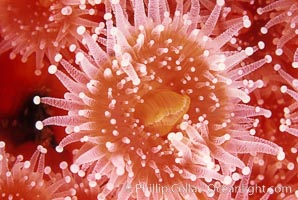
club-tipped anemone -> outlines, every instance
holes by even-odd
[[[263,153],[282,156],[283,150],[273,143],[253,136],[257,123],[255,117],[261,116],[270,117],[272,112],[263,108],[246,105],[250,100],[249,93],[264,85],[261,80],[249,80],[244,78],[273,59],[268,55],[254,63],[239,65],[256,51],[258,47],[248,47],[242,50],[221,51],[221,50],[249,21],[248,17],[236,19],[232,25],[220,35],[212,36],[212,32],[218,21],[224,1],[218,0],[209,16],[201,26],[199,1],[191,1],[189,10],[184,11],[182,1],[177,1],[177,7],[172,14],[168,8],[168,1],[149,0],[147,10],[143,1],[133,1],[133,23],[128,20],[126,10],[119,1],[106,2],[105,26],[99,26],[103,29],[90,36],[86,30],[80,32],[86,45],[88,52],[76,48],[75,62],[80,68],[77,68],[59,56],[60,65],[67,71],[68,75],[60,70],[58,65],[49,66],[49,73],[54,74],[68,90],[63,99],[48,97],[35,97],[33,102],[48,104],[68,111],[68,115],[51,117],[36,123],[38,129],[51,125],[65,126],[68,134],[57,147],[57,151],[61,152],[66,145],[76,142],[83,142],[82,146],[76,154],[70,169],[74,174],[87,169],[94,181],[105,175],[109,180],[98,195],[98,199],[104,199],[116,189],[118,199],[138,198],[169,199],[197,199],[200,192],[206,197],[217,195],[209,191],[207,183],[211,181],[227,185],[231,184],[233,174],[247,175],[251,171],[237,155]],[[164,187],[175,185],[195,185],[199,191],[183,191],[162,193],[148,189],[149,184],[159,184]],[[103,41],[104,48],[95,41]],[[106,33],[106,38],[102,38],[101,32]],[[114,26],[113,18],[117,22]],[[144,184],[144,188],[137,187]]]
[[[292,63],[292,68],[298,68],[298,56],[297,39],[298,31],[297,27],[298,23],[298,5],[297,1],[293,0],[279,0],[277,1],[273,1],[267,5],[263,7],[257,8],[257,13],[260,15],[268,15],[269,13],[270,18],[268,21],[260,30],[262,34],[269,34],[270,29],[274,29],[272,35],[274,39],[272,42],[276,45],[276,49],[275,54],[278,56],[285,55]],[[278,38],[276,38],[276,32],[278,32]]]
[[[19,155],[16,157],[11,156],[5,152],[5,143],[0,140],[0,178],[1,176],[0,187],[1,199],[28,199],[57,200],[66,197],[71,194],[66,190],[61,190],[62,186],[67,182],[62,178],[58,179],[49,175],[52,174],[50,167],[44,165],[45,155],[47,150],[41,146],[39,146],[32,156],[30,160],[24,161],[22,155]]]
[[[36,65],[36,72],[37,76],[41,73],[40,69],[44,66],[45,63],[58,63],[54,58],[56,54],[65,48],[69,48],[69,46],[78,46],[81,38],[78,32],[79,27],[90,28],[96,29],[97,23],[86,18],[95,15],[95,10],[88,3],[83,1],[55,0],[30,0],[18,1],[4,0],[0,2],[0,15],[1,19],[0,26],[0,33],[2,37],[0,44],[0,54],[10,50],[10,59],[14,59],[20,53],[23,62],[27,62],[27,61],[31,55],[35,55]],[[46,58],[47,58],[49,62],[45,62]],[[92,5],[96,5],[95,1]]]
[[[294,142],[294,144],[289,153],[287,149],[285,149],[286,155],[280,156],[278,160],[274,159],[274,160],[268,156],[259,154],[254,157],[252,174],[248,180],[248,186],[258,188],[255,186],[260,186],[260,185],[264,188],[262,192],[253,194],[255,198],[274,199],[280,200],[287,199],[287,200],[294,199],[298,198],[297,190],[298,188],[296,183],[297,175],[297,165],[295,164],[297,157],[297,148],[294,146],[298,144]]]
[[[103,190],[103,188],[108,181],[108,178],[104,176],[102,177],[98,177],[97,175],[97,180],[92,179],[88,173],[80,169],[77,173],[73,173],[69,170],[69,166],[67,162],[63,161],[64,162],[61,162],[59,166],[61,170],[61,174],[67,183],[68,184],[64,186],[64,189],[71,192],[71,199],[77,199],[79,200],[84,199],[88,199],[93,200],[97,199],[97,195]],[[111,199],[113,192],[107,198],[107,199]]]
[[[281,126],[280,124],[279,130],[282,132],[287,132],[297,137],[298,137],[298,123],[297,119],[298,105],[298,79],[294,77],[285,70],[281,68],[281,66],[277,64],[276,66],[275,64],[275,69],[284,80],[285,80],[286,84],[281,86],[280,89],[281,93],[288,94],[294,100],[289,103],[287,107],[284,108],[284,116],[285,117],[280,120]]]

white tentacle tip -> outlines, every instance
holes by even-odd
[[[298,67],[298,62],[293,62],[292,65],[293,68],[297,69]]]
[[[286,87],[288,86],[283,85],[283,87],[282,85],[280,89],[281,93],[286,93],[288,88]]]
[[[245,50],[245,54],[248,56],[250,56],[254,53],[254,49],[251,47],[247,47]]]
[[[62,150],[64,150],[62,146],[58,145],[58,147],[57,145],[55,149],[56,151],[56,152],[60,153],[64,151]]]
[[[225,4],[225,0],[217,0],[216,3],[218,6],[223,6]]]
[[[41,103],[41,99],[40,96],[36,96],[33,98],[33,102],[35,105],[39,105]]]
[[[271,63],[272,61],[272,57],[270,55],[266,55],[265,58],[266,63]]]
[[[285,158],[285,152],[284,154],[283,150],[280,150],[277,155],[277,159],[280,161],[284,160]]]
[[[266,118],[270,118],[272,116],[272,112],[269,110],[264,110],[264,115]]]
[[[55,65],[50,65],[48,69],[48,73],[51,74],[55,74],[57,71],[57,66]]]
[[[223,184],[228,185],[230,185],[232,182],[232,178],[229,176],[225,176],[223,182]]]
[[[249,167],[247,166],[242,169],[242,174],[245,175],[249,175],[251,171]]]
[[[35,124],[36,129],[38,130],[42,130],[44,126],[42,121],[37,121]]]
[[[6,144],[5,143],[4,141],[0,141],[0,148],[4,148]]]

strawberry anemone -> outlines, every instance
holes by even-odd
[[[44,58],[47,57],[50,63],[56,63],[54,57],[61,49],[68,48],[69,45],[74,44],[78,45],[78,41],[82,40],[77,31],[77,27],[92,28],[96,28],[98,24],[89,19],[96,14],[95,9],[85,2],[81,1],[57,0],[33,0],[18,1],[4,0],[0,2],[0,15],[1,19],[0,26],[0,33],[2,37],[0,44],[0,54],[1,54],[7,51],[11,51],[9,55],[10,59],[15,59],[18,54],[20,54],[22,62],[27,62],[27,61],[31,55],[35,54],[36,70],[35,74],[39,75],[41,73],[40,69],[44,66]],[[92,5],[96,5],[95,1]]]
[[[61,190],[62,186],[67,183],[64,178],[58,178],[51,176],[52,172],[50,167],[44,165],[45,159],[45,155],[47,150],[41,146],[39,146],[32,156],[30,160],[23,161],[23,156],[19,155],[16,157],[11,156],[5,152],[5,143],[2,141],[0,141],[0,174],[1,178],[0,185],[1,199],[33,199],[54,200],[63,199],[70,195],[70,191],[65,190]]]
[[[65,93],[64,99],[37,96],[33,99],[36,104],[44,103],[69,111],[66,116],[55,116],[36,122],[37,130],[50,125],[65,126],[67,135],[56,148],[59,153],[69,143],[80,142],[84,143],[75,155],[74,162],[69,168],[73,173],[88,171],[89,181],[96,181],[105,175],[109,179],[96,198],[103,199],[117,189],[117,199],[127,199],[131,198],[144,199],[148,198],[155,199],[198,199],[200,195],[207,196],[222,195],[209,190],[208,183],[212,181],[218,184],[231,184],[235,178],[250,174],[250,169],[241,159],[242,154],[266,153],[276,155],[280,158],[284,156],[282,149],[273,143],[257,137],[252,136],[257,123],[255,117],[260,116],[271,117],[271,111],[247,105],[250,100],[249,93],[262,86],[264,82],[245,79],[244,77],[272,60],[267,56],[253,63],[240,65],[243,60],[255,52],[258,47],[250,47],[240,50],[222,50],[231,39],[241,29],[251,24],[247,16],[237,19],[221,35],[213,36],[212,32],[218,21],[224,1],[218,0],[208,18],[203,21],[200,17],[200,1],[192,1],[188,10],[184,11],[182,2],[178,1],[173,14],[168,9],[168,1],[149,0],[147,13],[143,1],[134,1],[132,6],[134,13],[133,23],[128,20],[126,10],[120,1],[106,2],[105,24],[101,23],[100,27],[105,38],[99,33],[91,35],[85,31],[80,31],[87,48],[87,52],[82,49],[74,49],[77,68],[60,56],[58,60],[69,75],[55,65],[49,66],[49,73],[55,74],[69,92]],[[168,192],[161,192],[151,188],[157,185],[169,189]],[[196,189],[181,189],[189,185]],[[95,42],[101,40],[101,46]]]
[[[298,5],[297,1],[293,0],[281,0],[277,1],[273,1],[264,7],[257,8],[257,13],[260,15],[264,15],[269,14],[270,17],[268,21],[260,30],[262,34],[270,34],[270,29],[274,30],[272,34],[273,38],[272,42],[276,47],[275,54],[278,56],[285,55],[286,59],[292,60],[292,68],[298,68],[298,51],[297,44],[298,46],[297,39],[298,31],[297,27],[298,21]]]
[[[294,77],[285,70],[281,68],[281,66],[277,64],[276,66],[275,64],[275,70],[277,70],[281,77],[286,81],[287,85],[286,84],[281,86],[280,89],[281,92],[287,94],[294,99],[291,102],[288,106],[284,108],[284,116],[285,117],[280,120],[281,126],[280,124],[279,130],[282,132],[287,132],[297,137],[298,137],[298,122],[297,118],[298,114],[298,79]]]
[[[291,97],[295,92],[295,88],[292,84],[295,79],[289,73],[282,69],[280,64],[275,64],[270,71],[268,70],[267,77],[264,73],[264,78],[269,80],[266,86],[259,91],[255,91],[256,97],[254,101],[272,111],[272,116],[268,119],[261,119],[257,128],[256,136],[258,136],[271,141],[281,146],[286,155],[277,160],[267,155],[259,154],[254,157],[253,168],[252,174],[248,182],[251,187],[257,188],[256,186],[264,187],[269,190],[264,194],[265,189],[253,194],[253,198],[272,199],[295,199],[295,190],[297,190],[297,185],[295,185],[297,177],[297,144],[297,130],[295,130],[297,123],[295,120],[295,109],[294,105],[296,100],[292,100]],[[288,95],[282,93],[288,93]]]
[[[108,179],[106,178],[108,177],[102,177],[98,180],[95,181],[90,179],[89,181],[89,177],[88,174],[82,170],[75,174],[73,173],[69,170],[69,166],[67,162],[63,161],[64,162],[61,162],[59,166],[61,170],[61,174],[57,176],[62,176],[67,182],[68,184],[63,187],[66,190],[71,192],[71,198],[80,200],[83,199],[97,199],[97,195],[101,192]],[[110,199],[111,194],[107,199]]]

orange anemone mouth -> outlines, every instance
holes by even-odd
[[[184,114],[186,114],[189,108],[190,104],[190,98],[186,95],[182,95],[172,91],[168,90],[158,90],[160,91],[155,91],[145,95],[142,99],[143,99],[142,103],[138,103],[136,106],[135,117],[140,120],[140,121],[144,126],[144,130],[147,131],[157,133],[164,136],[172,130],[182,118]]]

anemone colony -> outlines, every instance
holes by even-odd
[[[42,83],[46,89],[37,88],[33,100],[37,107],[43,106],[49,116],[36,122],[35,127],[44,138],[50,131],[58,142],[42,143],[44,147],[38,146],[29,161],[23,161],[22,152],[15,152],[16,156],[6,153],[5,146],[17,146],[12,137],[1,136],[0,149],[0,191],[2,199],[189,199],[298,199],[297,175],[298,121],[298,81],[297,77],[298,49],[297,36],[298,2],[290,0],[268,1],[233,1],[179,0],[175,1],[139,0],[128,1],[122,0],[101,1],[91,0],[47,0],[14,2],[5,0],[0,3],[1,18],[0,27],[1,36],[0,49],[2,57],[32,63],[33,58],[36,69],[32,76],[46,76]],[[52,162],[45,164],[45,159],[69,151],[72,157],[60,163]],[[10,124],[3,116],[1,130],[9,133]],[[59,83],[54,83],[53,74],[66,89],[61,96]],[[46,63],[48,67],[48,75],[41,69]],[[46,157],[47,150],[56,149]],[[66,127],[62,132],[57,126]],[[58,93],[60,98],[53,97]]]
[[[80,1],[64,1],[44,0],[34,1],[28,0],[19,2],[19,1],[4,0],[0,2],[0,15],[2,20],[1,27],[1,34],[3,39],[0,44],[0,53],[10,50],[9,58],[14,59],[19,53],[22,57],[22,62],[27,62],[28,58],[31,54],[35,54],[36,64],[37,71],[35,72],[38,76],[41,72],[40,70],[44,65],[44,56],[48,58],[50,63],[55,63],[54,56],[63,49],[67,47],[71,44],[77,44],[81,40],[76,33],[76,28],[78,24],[95,28],[97,23],[80,17],[83,15],[95,15],[95,9],[84,9],[88,6],[84,4],[80,4]]]
[[[1,199],[44,199],[48,200],[53,199],[60,199],[66,197],[67,193],[70,193],[70,190],[61,191],[63,184],[66,184],[66,181],[62,178],[49,177],[49,180],[44,179],[44,175],[48,175],[51,174],[51,167],[44,167],[44,162],[46,151],[47,150],[40,145],[32,156],[30,160],[23,161],[23,157],[19,155],[15,157],[8,155],[5,151],[5,143],[1,141],[0,144],[0,149],[1,155],[0,159],[1,175]]]

